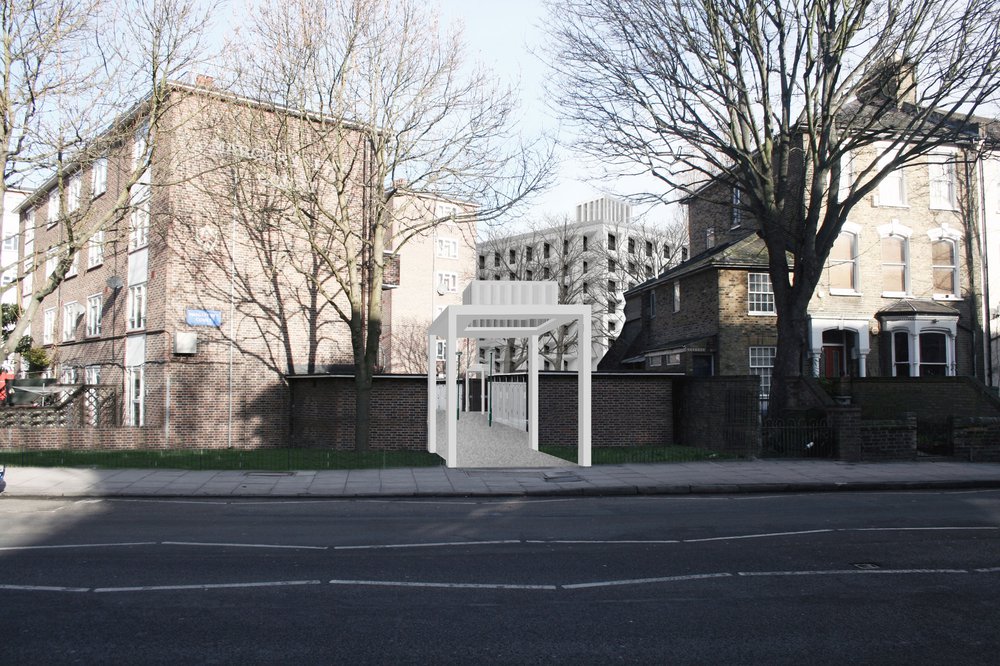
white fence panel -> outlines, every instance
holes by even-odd
[[[490,386],[493,415],[493,421],[524,430],[527,428],[527,384],[523,382],[502,382],[492,381]]]

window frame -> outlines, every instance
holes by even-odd
[[[91,172],[92,189],[91,198],[96,198],[107,192],[107,173],[108,159],[105,155],[94,161],[91,168]]]
[[[146,329],[147,315],[147,282],[142,282],[135,284],[129,285],[128,290],[126,323],[128,331],[134,331]]]
[[[100,337],[102,325],[103,299],[102,294],[98,293],[87,297],[86,316],[85,337],[90,338]]]
[[[672,309],[673,313],[679,312],[681,308],[681,286],[679,280],[674,280],[672,288],[673,296]]]
[[[75,212],[79,209],[80,203],[80,199],[82,192],[82,175],[78,172],[70,177],[67,189],[67,211],[71,213]]]
[[[456,272],[446,271],[437,271],[435,277],[436,289],[441,293],[458,293],[458,275]]]
[[[776,346],[752,346],[748,347],[748,362],[749,374],[760,377],[760,397],[765,399],[769,397],[772,386],[774,362],[776,354]],[[763,361],[767,361],[766,365]]]
[[[773,286],[769,274],[765,272],[747,272],[747,313],[752,316],[772,316],[776,314]]]
[[[104,229],[97,231],[93,234],[88,242],[88,270],[100,266],[104,263]]]
[[[144,365],[137,365],[126,368],[126,406],[127,412],[126,425],[133,427],[140,427],[145,425],[145,400],[145,378]]]
[[[834,248],[842,239],[847,239],[850,244],[850,259],[842,260],[833,259],[833,246],[827,261],[829,293],[834,296],[856,296],[861,294],[857,288],[859,284],[859,255],[860,235],[859,230],[849,229],[845,225],[834,244]],[[851,285],[847,287],[834,286],[834,276],[833,272],[834,266],[850,265]]]
[[[458,243],[457,239],[446,237],[440,237],[436,239],[435,247],[436,251],[436,257],[450,259],[458,259]]]
[[[43,318],[43,330],[42,345],[50,345],[55,344],[55,330],[57,311],[55,307],[44,309]]]
[[[59,202],[60,200],[58,188],[54,188],[48,193],[47,206],[47,228],[51,228],[57,224],[59,219]]]
[[[928,154],[928,191],[929,209],[938,210],[954,211],[958,210],[958,175],[956,161],[957,153],[953,151],[939,151]],[[945,191],[943,195],[941,191],[943,185]]]
[[[130,252],[138,250],[148,246],[151,217],[151,189],[149,185],[144,183],[138,183],[133,186],[131,197],[132,210],[130,216],[129,241],[128,248]]]
[[[71,301],[63,304],[63,321],[61,342],[70,342],[76,340],[76,331],[78,315],[77,310],[78,305],[76,301]]]
[[[881,296],[890,298],[905,297],[910,293],[910,262],[909,237],[893,233],[885,236],[880,239],[880,262],[882,281],[882,285]],[[903,256],[901,262],[886,262],[882,244],[889,240],[897,240],[901,243]],[[902,271],[902,281],[903,291],[885,289],[886,283],[886,272],[888,267],[899,267]]]
[[[960,300],[960,280],[958,254],[958,244],[954,239],[942,237],[931,241],[932,280],[933,298],[937,300]],[[951,249],[951,264],[940,264],[936,263],[934,247],[939,244],[947,244]],[[952,288],[951,292],[939,291],[937,287],[937,275],[938,271],[946,271],[951,275]]]
[[[901,208],[908,208],[907,179],[904,167],[900,166],[889,172],[878,184],[875,191],[875,205],[880,207]],[[876,161],[877,167],[880,172],[898,154],[899,148],[891,148],[885,143],[876,144],[876,149],[880,151]]]

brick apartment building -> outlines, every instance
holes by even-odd
[[[899,170],[883,180],[873,195],[855,207],[837,240],[809,306],[808,358],[802,360],[806,371],[820,377],[973,375],[985,380],[981,264],[975,220],[979,213],[964,203],[978,198],[976,155],[972,145],[955,145],[936,150],[924,163]],[[760,375],[764,394],[768,391],[777,339],[774,304],[765,245],[755,234],[754,223],[739,206],[739,192],[720,179],[686,201],[692,256],[689,260],[625,294],[626,328],[601,369],[624,368],[669,371],[695,375]],[[887,146],[878,144],[852,157],[853,169],[861,170],[869,161],[878,159]]]
[[[351,370],[350,332],[323,294],[337,292],[333,279],[319,283],[311,238],[281,210],[274,197],[284,166],[308,164],[307,157],[290,157],[289,143],[316,137],[313,117],[278,118],[263,104],[221,93],[210,87],[177,84],[169,92],[169,103],[148,168],[128,195],[131,203],[89,241],[56,291],[45,298],[30,325],[35,345],[45,347],[53,361],[49,373],[64,383],[101,384],[118,389],[123,426],[134,428],[131,446],[248,447],[285,444],[289,434],[290,404],[286,375]],[[87,200],[86,215],[101,216],[114,206],[144,146],[146,129],[141,111],[129,121],[136,131],[42,186],[21,203],[20,251],[29,272],[23,283],[24,298],[53,271],[67,231],[57,211],[72,211]],[[386,243],[386,274],[382,297],[386,315],[381,360],[387,371],[403,366],[388,341],[404,320],[430,316],[441,302],[432,287],[435,270],[458,276],[457,293],[471,276],[474,257],[467,240],[463,257],[448,244],[449,257],[434,253],[442,237],[458,241],[475,237],[475,223],[450,221],[403,244],[405,228]],[[342,195],[360,216],[371,215],[370,189],[384,184],[367,182],[365,128],[337,123],[338,150],[354,150],[357,158]],[[440,214],[443,206],[458,206],[440,197],[401,190],[392,207],[409,209],[408,217]],[[320,190],[320,203],[333,193]],[[342,293],[336,303],[346,306]],[[325,250],[337,251],[333,241]]]

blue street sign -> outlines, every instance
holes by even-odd
[[[222,312],[217,310],[186,309],[186,323],[190,326],[198,326],[217,327],[221,326],[222,320]]]

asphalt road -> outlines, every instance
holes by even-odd
[[[1000,491],[967,491],[716,497],[656,497],[441,501],[270,501],[172,500],[0,501],[0,655],[9,664],[112,663],[767,663],[999,663],[1000,655]]]

